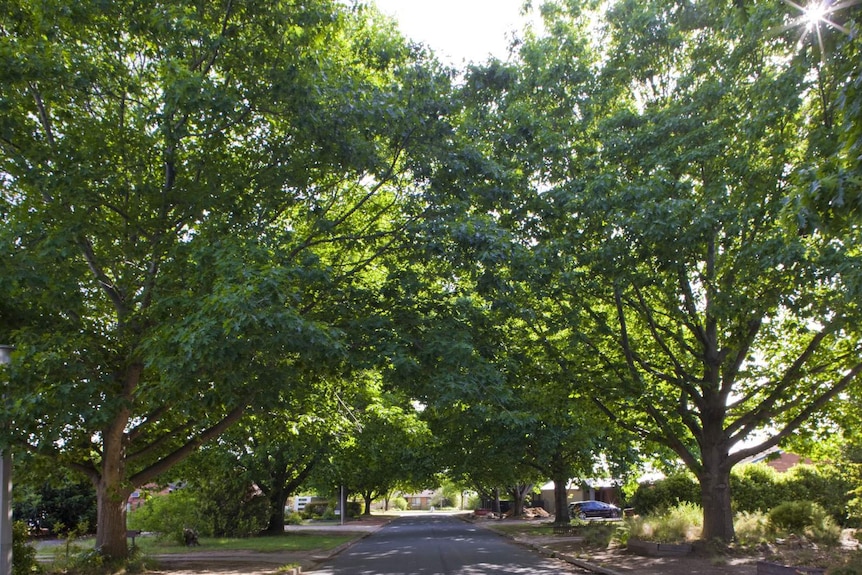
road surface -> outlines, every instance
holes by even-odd
[[[549,558],[519,545],[498,534],[447,515],[424,515],[400,517],[323,563],[313,571],[304,571],[309,575],[501,575],[555,575],[569,573],[585,573],[562,561]]]

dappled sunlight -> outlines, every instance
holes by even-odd
[[[394,521],[333,558],[331,564],[312,572],[321,575],[373,574],[378,575],[430,575],[515,574],[548,575],[572,571],[565,563],[538,555],[491,531],[447,517],[432,518],[425,516]]]
[[[461,575],[498,574],[528,574],[533,575],[556,574],[560,573],[559,568],[555,567],[543,568],[536,569],[536,567],[499,564],[491,563],[483,563],[485,564],[472,565],[454,573]]]

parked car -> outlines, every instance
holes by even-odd
[[[580,501],[569,504],[570,515],[582,519],[586,519],[591,517],[612,518],[618,518],[622,516],[622,511],[619,507],[606,503],[598,501]]]

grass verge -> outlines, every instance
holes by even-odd
[[[358,537],[359,533],[327,533],[304,532],[281,535],[244,538],[199,538],[200,546],[189,547],[171,542],[159,541],[154,537],[140,536],[135,539],[136,545],[144,555],[180,554],[185,553],[205,553],[209,551],[243,551],[267,553],[316,551],[333,549]],[[40,546],[37,551],[37,560],[49,560],[66,554],[67,546],[65,542],[52,546]],[[95,538],[82,538],[74,541],[69,549],[72,554],[83,549],[92,549],[95,544]]]

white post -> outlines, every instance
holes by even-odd
[[[12,571],[12,509],[11,505],[12,491],[11,473],[12,469],[11,455],[7,449],[3,451],[0,457],[0,575],[11,575]],[[9,364],[12,346],[0,345],[0,364]]]

